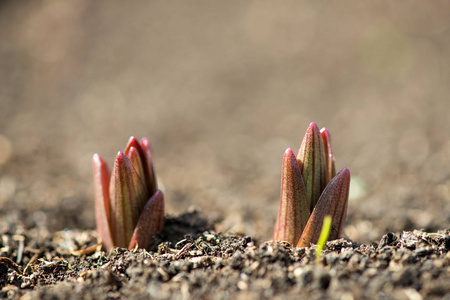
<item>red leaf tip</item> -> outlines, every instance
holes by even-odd
[[[95,153],[92,158],[94,166],[95,165],[100,166],[102,162],[102,159],[100,155],[96,153]]]
[[[124,152],[120,151],[119,150],[116,156],[116,160],[123,160],[126,156]]]
[[[149,224],[141,235],[146,235],[150,229],[154,233],[160,232],[164,224],[164,204],[162,191],[157,191],[156,178],[154,172],[150,141],[144,137],[140,141],[131,135],[124,151],[117,151],[112,174],[104,160],[99,154],[93,154],[94,183],[96,198],[96,213],[97,229],[103,241],[103,246],[108,250],[114,246],[125,247],[129,242],[141,217],[145,220],[148,216],[152,216],[147,222]],[[142,216],[146,206],[149,199],[155,204],[150,206],[155,208],[154,212],[148,212]]]
[[[138,140],[133,136],[131,136],[128,141],[127,145],[131,144],[133,142],[138,142]]]
[[[343,178],[348,177],[350,180],[350,174],[351,176],[349,169],[345,167],[337,174],[336,175],[336,176],[340,174],[340,176],[345,177]]]
[[[283,155],[290,155],[291,153],[294,154],[295,157],[295,155],[292,149],[291,148],[287,148],[285,151],[285,154]]]
[[[310,122],[301,144],[296,159],[298,165],[301,172],[298,176],[294,176],[294,170],[292,160],[293,153],[290,147],[284,153],[282,177],[282,189],[279,214],[275,225],[274,240],[287,240],[291,243],[298,238],[292,236],[299,226],[298,221],[291,221],[297,219],[308,220],[301,227],[302,234],[298,246],[309,246],[310,242],[316,243],[325,215],[332,215],[334,220],[330,239],[335,239],[339,237],[346,216],[350,178],[350,171],[345,167],[336,175],[334,154],[331,145],[331,138],[328,128],[319,129],[315,122]],[[291,200],[295,198],[303,199],[304,204],[300,205],[301,208],[291,205],[297,202]],[[293,197],[294,193],[302,197]]]
[[[327,128],[323,127],[324,128],[320,129],[321,134],[325,134],[329,135],[329,130]]]
[[[315,122],[311,122],[308,127],[307,131],[309,131],[309,130],[317,128],[318,131],[319,129],[316,123]]]

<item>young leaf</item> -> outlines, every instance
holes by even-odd
[[[141,180],[140,181],[145,185],[143,181],[144,177],[144,170],[143,172],[144,167],[142,163],[141,157],[139,156],[138,151],[135,147],[130,147],[129,151],[127,156],[133,164],[133,165]],[[143,197],[139,197],[141,198],[135,199],[138,201],[134,201],[133,205],[135,205],[136,213],[138,213],[142,211],[148,200],[148,198]],[[139,201],[140,199],[140,202],[136,202]]]
[[[114,245],[120,247],[127,247],[128,245],[141,212],[141,205],[145,200],[149,198],[148,192],[135,168],[129,158],[123,152],[119,151],[114,164],[113,173],[111,177],[110,189],[111,203],[111,229]]]
[[[94,154],[93,159],[94,186],[95,192],[95,206],[96,224],[98,233],[103,245],[106,250],[109,250],[113,245],[110,227],[109,223],[110,219],[110,205],[109,190],[110,172],[107,164],[102,157],[97,154]]]
[[[343,168],[330,182],[325,189],[309,219],[306,227],[303,232],[297,247],[308,247],[311,243],[316,244],[319,238],[320,233],[320,229],[326,215],[330,215],[332,218],[332,225],[329,239],[333,240],[338,238],[342,229],[346,215],[347,209],[350,180],[350,173],[347,168]]]
[[[147,170],[146,177],[146,184],[148,188],[150,196],[151,195],[152,195],[156,192],[157,188],[157,182],[153,166],[153,154],[150,142],[147,138],[142,138],[140,144],[143,150],[145,158],[146,164],[147,162],[147,167],[143,166]]]
[[[333,151],[331,145],[331,137],[329,132],[327,128],[322,128],[320,132],[323,140],[325,153],[325,157],[326,165],[325,169],[326,173],[326,184],[328,184],[333,177],[334,177],[336,172],[335,167],[335,160]]]
[[[283,161],[282,180],[279,214],[276,223],[274,233],[273,240],[278,241],[286,241],[293,245],[297,243],[305,226],[310,214],[309,209],[309,203],[306,196],[306,192],[300,169],[292,149],[288,148],[285,152]]]
[[[157,190],[152,190],[153,187],[151,185],[152,177],[154,177],[152,162],[150,161],[149,160],[147,152],[142,145],[142,140],[140,144],[139,142],[133,135],[129,140],[124,152],[129,158],[129,152],[132,147],[136,149],[142,162],[143,168],[143,175],[141,175],[143,183],[144,183],[150,195],[155,194],[153,193]]]
[[[129,245],[130,250],[136,247],[136,245],[141,248],[149,249],[154,235],[158,234],[162,231],[164,223],[164,198],[163,193],[158,189],[155,194],[148,201],[140,217],[135,229]]]
[[[326,161],[325,160],[325,151],[322,137],[318,127],[313,121],[309,126],[300,147],[297,157],[298,162],[306,188],[306,194],[310,204],[310,213],[313,210],[322,192],[326,185],[325,168]]]

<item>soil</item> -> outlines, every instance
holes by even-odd
[[[294,248],[286,243],[265,242],[258,245],[251,237],[217,233],[211,230],[211,225],[197,212],[193,211],[174,218],[167,219],[165,230],[156,240],[153,251],[137,250],[132,251],[116,248],[108,252],[99,251],[95,232],[66,230],[52,234],[43,229],[25,229],[19,234],[9,230],[19,224],[1,224],[2,245],[0,263],[0,297],[7,299],[182,299],[300,299],[450,299],[450,230],[433,233],[419,231],[385,234],[380,241],[369,244],[358,244],[349,240],[341,239],[327,242],[325,250],[316,258],[316,247]]]
[[[448,1],[408,3],[347,1],[332,3],[316,1],[250,2],[234,1],[206,2],[128,1],[68,1],[0,1],[0,297],[37,299],[212,298],[449,299],[450,159],[450,99],[450,25]],[[319,261],[315,261],[315,247],[300,249],[270,242],[279,204],[281,163],[286,147],[298,148],[304,133],[311,120],[330,129],[338,170],[346,166],[352,175],[348,215],[341,240],[329,242]],[[98,250],[95,229],[91,158],[97,152],[110,163],[131,135],[150,138],[155,154],[155,169],[166,200],[167,223],[164,233],[156,239],[152,251]]]

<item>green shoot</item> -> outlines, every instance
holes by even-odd
[[[316,256],[316,263],[318,263],[320,259],[322,251],[323,250],[326,243],[330,234],[332,222],[332,216],[328,215],[324,217],[323,225],[317,245]]]

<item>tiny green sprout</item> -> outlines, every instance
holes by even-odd
[[[316,255],[316,263],[318,263],[320,259],[321,255],[321,254],[328,239],[330,234],[332,222],[332,216],[328,215],[324,217],[324,219],[322,229],[320,235],[317,246]]]

